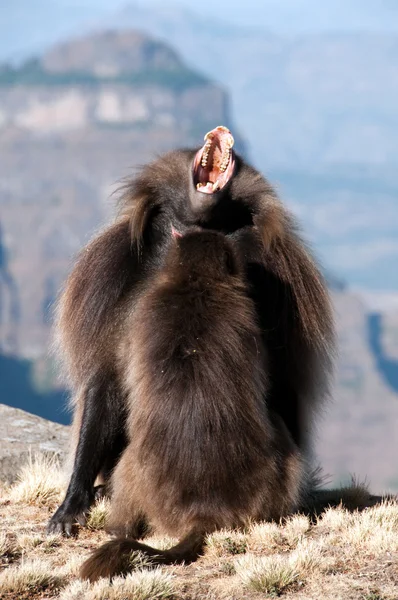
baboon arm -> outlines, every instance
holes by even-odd
[[[95,496],[94,483],[99,472],[112,469],[125,445],[125,412],[115,380],[108,374],[104,373],[94,381],[87,390],[72,475],[64,501],[50,520],[47,531],[51,533],[63,533],[71,536],[73,525],[77,522],[81,525],[85,524],[87,514]]]
[[[327,385],[332,366],[334,342],[334,330],[333,317],[327,288],[319,269],[300,239],[291,231],[281,240],[275,240],[261,261],[250,263],[246,268],[252,296],[255,302],[265,345],[268,351],[267,359],[272,375],[266,401],[268,406],[282,417],[294,440],[302,450],[306,451],[311,430],[312,412],[327,394]]]
[[[130,233],[130,224],[128,219],[122,219],[111,225],[97,236],[81,251],[76,264],[67,280],[65,288],[57,307],[56,334],[60,357],[74,387],[79,387],[101,369],[109,354],[106,350],[108,342],[107,337],[109,326],[114,318],[116,307],[127,290],[132,289],[140,277],[140,265],[137,258],[137,254],[132,247]]]

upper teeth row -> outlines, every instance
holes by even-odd
[[[209,154],[211,147],[211,139],[208,139],[204,147],[201,164],[202,164],[203,167],[206,167]]]
[[[228,165],[230,160],[231,148],[230,146],[224,153],[222,162],[219,168],[220,171],[223,172],[225,171]]]
[[[220,167],[220,171],[225,171],[228,165],[230,158],[231,150],[233,146],[233,140],[228,140],[226,147],[224,151],[222,161]],[[211,141],[209,138],[204,146],[201,163],[202,167],[206,167],[207,165],[209,155],[211,147]]]

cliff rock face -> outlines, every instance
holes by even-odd
[[[52,49],[40,59],[30,61],[18,68],[3,66],[0,70],[0,142],[2,149],[0,168],[0,210],[3,239],[9,271],[15,283],[20,309],[16,330],[17,352],[28,357],[38,357],[47,350],[51,317],[51,306],[75,254],[112,211],[114,203],[107,200],[120,179],[132,173],[132,167],[145,163],[158,154],[175,147],[199,145],[207,131],[220,124],[231,126],[226,93],[223,89],[186,67],[175,52],[166,45],[141,34],[132,31],[119,33],[105,32],[60,45]],[[0,348],[7,350],[5,315],[0,326]]]
[[[134,31],[100,33],[58,45],[38,59],[33,59],[18,68],[3,66],[0,70],[1,99],[0,104],[0,131],[4,133],[7,128],[12,127],[40,136],[61,135],[66,132],[98,127],[139,128],[141,135],[147,130],[179,128],[179,139],[187,143],[196,141],[199,131],[220,119],[229,120],[226,93],[203,76],[187,68],[174,50],[165,44]]]
[[[23,411],[0,404],[0,437],[1,441],[0,454],[0,480],[10,482],[14,481],[20,467],[29,460],[29,456],[39,452],[57,456],[64,458],[68,450],[69,428],[46,420]]]
[[[387,370],[384,363],[392,360],[387,353],[388,347],[379,347],[383,342],[383,327],[377,327],[373,317],[369,316],[363,303],[357,295],[348,291],[334,292],[333,297],[336,315],[339,345],[335,384],[332,391],[331,399],[322,412],[316,433],[317,440],[316,449],[318,459],[325,472],[330,475],[335,483],[345,481],[353,474],[362,481],[367,480],[372,490],[376,492],[398,490],[398,472],[396,464],[396,458],[398,454],[398,438],[396,434],[398,419],[398,407],[397,390],[389,379]],[[398,362],[395,362],[393,372],[398,373]]]

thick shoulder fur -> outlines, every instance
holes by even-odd
[[[81,252],[65,286],[57,308],[57,332],[56,343],[61,349],[67,372],[73,382],[80,382],[91,373],[97,371],[97,365],[107,361],[104,346],[108,328],[112,327],[115,317],[115,308],[126,291],[138,279],[139,271],[138,258],[131,244],[129,220],[125,218],[119,220],[94,238]]]
[[[334,347],[334,320],[330,299],[325,280],[318,265],[309,248],[300,236],[299,228],[291,212],[283,205],[271,184],[255,169],[243,163],[238,173],[231,183],[231,197],[247,206],[253,215],[253,226],[258,238],[252,236],[249,228],[243,230],[238,236],[242,243],[242,249],[248,254],[249,262],[258,262],[284,284],[289,292],[291,303],[288,309],[294,309],[296,323],[304,339],[315,348],[329,352]]]
[[[320,268],[309,249],[302,239],[296,222],[289,210],[285,207],[268,181],[253,168],[243,163],[231,184],[230,194],[234,201],[240,202],[251,211],[252,223],[233,232],[232,236],[240,246],[240,254],[245,257],[247,274],[251,289],[251,295],[255,302],[265,345],[270,354],[270,366],[273,382],[268,405],[282,417],[300,448],[310,455],[314,420],[320,405],[328,397],[333,371],[335,352],[335,332],[334,317],[329,292]]]

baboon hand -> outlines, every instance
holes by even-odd
[[[75,524],[77,523],[83,527],[86,523],[88,513],[94,499],[94,494],[87,494],[80,495],[67,496],[50,520],[47,527],[47,534],[61,534],[68,537],[72,535]]]

